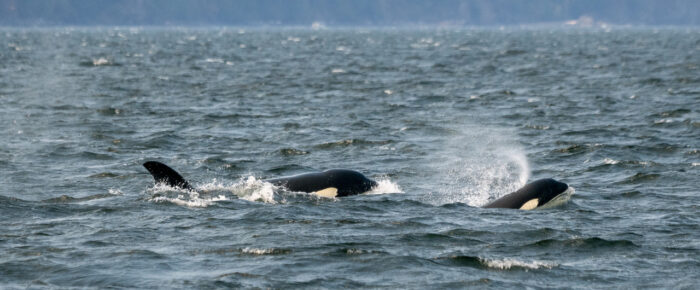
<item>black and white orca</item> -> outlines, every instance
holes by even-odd
[[[264,180],[292,191],[311,193],[325,197],[340,197],[361,194],[369,191],[377,186],[377,182],[366,177],[357,171],[342,169],[334,169],[326,171],[302,174],[293,176]],[[575,191],[565,183],[550,179],[541,179],[530,183],[516,191],[498,199],[482,207],[485,208],[506,208],[526,210],[553,207],[566,201]],[[164,164],[156,161],[149,161],[143,164],[154,178],[156,183],[163,183],[173,187],[189,190],[194,190],[192,186],[176,171]]]
[[[377,186],[377,182],[366,177],[362,174],[356,171],[343,169],[332,169],[321,172],[307,173],[286,177],[264,180],[274,185],[283,187],[291,191],[311,193],[321,196],[328,197],[340,197],[360,194],[370,191],[373,187]],[[154,178],[156,183],[163,183],[173,187],[189,190],[193,190],[193,188],[181,175],[171,168],[164,164],[156,161],[149,161],[143,164],[143,165]]]
[[[527,210],[531,210],[537,208],[546,208],[553,207],[565,202],[573,194],[574,190],[565,183],[557,181],[553,179],[540,179],[525,185],[525,186],[514,192],[504,196],[482,207],[485,208],[506,208]]]

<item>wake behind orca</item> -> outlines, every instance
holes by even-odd
[[[320,172],[308,173],[266,180],[265,181],[292,191],[311,193],[325,197],[340,197],[361,194],[369,191],[377,186],[377,182],[368,178],[356,171],[344,169],[333,169]],[[564,202],[573,194],[573,189],[566,184],[552,179],[540,179],[528,184],[516,191],[500,198],[482,207],[485,208],[507,208],[527,210],[546,207],[552,207]],[[181,175],[171,168],[164,164],[156,161],[149,161],[142,164],[154,178],[156,183],[163,183],[169,186],[189,190],[195,190]]]

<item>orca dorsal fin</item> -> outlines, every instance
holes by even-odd
[[[164,183],[168,185],[168,186],[181,188],[189,190],[193,189],[187,181],[178,173],[173,169],[162,163],[155,161],[147,161],[143,165],[155,179],[155,183]]]

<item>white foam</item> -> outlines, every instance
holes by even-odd
[[[222,63],[223,65],[224,61],[224,60],[220,58],[206,58],[204,61],[204,62],[209,63]]]
[[[503,270],[507,270],[516,267],[527,269],[538,269],[543,268],[550,269],[559,265],[555,263],[547,261],[538,261],[536,260],[528,262],[508,258],[502,259],[489,259],[480,257],[479,260],[482,264],[490,268],[498,269]]]
[[[245,247],[247,248],[237,249],[239,250],[241,254],[256,255],[275,255],[286,254],[291,252],[291,250],[282,248],[255,248]]]
[[[219,182],[215,179],[210,182],[198,186],[198,191],[205,193],[216,191],[226,191],[231,193],[244,200],[268,203],[275,204],[276,202],[274,192],[275,186],[270,183],[257,179],[253,176],[248,176],[248,177],[238,182],[230,184]]]
[[[388,179],[381,179],[376,181],[378,185],[373,188],[368,192],[364,194],[377,194],[398,193],[404,193],[401,189],[397,183],[395,183]]]
[[[359,249],[352,248],[350,249],[346,249],[346,254],[351,255],[358,255],[367,253],[367,251]]]
[[[626,164],[635,164],[647,166],[651,164],[650,163],[649,161],[624,161],[616,160],[609,158],[605,158],[603,161],[604,164],[613,165],[621,163],[619,162],[623,162]]]
[[[654,123],[657,124],[671,123],[675,121],[671,119],[658,119],[660,120],[655,120]]]
[[[184,195],[179,195],[175,198],[171,198],[166,196],[158,196],[151,199],[151,201],[159,203],[162,202],[167,202],[175,204],[180,206],[193,207],[207,207],[217,201],[228,200],[224,195],[220,195],[216,197],[208,198],[199,198],[196,192],[191,192],[190,196],[186,198]]]
[[[105,58],[99,58],[97,59],[93,59],[92,64],[95,66],[108,65],[111,63]]]
[[[116,189],[110,188],[109,190],[108,188],[108,193],[114,195],[121,195],[124,193],[118,189]]]
[[[615,165],[613,164],[618,164],[619,162],[618,160],[614,160],[609,158],[606,158],[603,160],[604,164]]]
[[[250,248],[246,247],[246,248],[241,249],[241,253],[247,254],[258,255],[266,255],[275,253],[275,249],[274,248],[264,249],[254,248]]]
[[[276,203],[274,192],[275,187],[270,183],[259,180],[252,176],[244,180],[234,183],[229,184],[220,182],[215,179],[207,183],[196,186],[196,191],[172,187],[162,184],[158,184],[148,190],[152,196],[149,200],[155,202],[166,202],[188,207],[207,207],[218,201],[230,200],[230,195],[234,195],[238,198],[250,201],[269,203],[273,204]]]
[[[206,207],[217,201],[227,200],[226,196],[221,195],[214,197],[201,197],[198,192],[180,188],[172,187],[162,183],[160,183],[149,189],[146,191],[152,195],[148,200],[158,203],[172,203],[180,206],[193,207]]]
[[[164,183],[156,183],[155,185],[147,190],[150,193],[154,194],[158,194],[172,192],[186,193],[190,192],[189,190],[176,187],[171,187]]]

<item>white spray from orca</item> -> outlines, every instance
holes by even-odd
[[[433,159],[432,168],[438,173],[436,182],[440,185],[427,195],[427,202],[433,204],[446,204],[458,202],[464,203],[474,206],[482,206],[491,200],[512,192],[525,185],[530,176],[530,168],[524,151],[514,138],[515,134],[511,130],[482,126],[467,126],[456,130],[454,135],[445,143],[442,151],[436,153]]]

